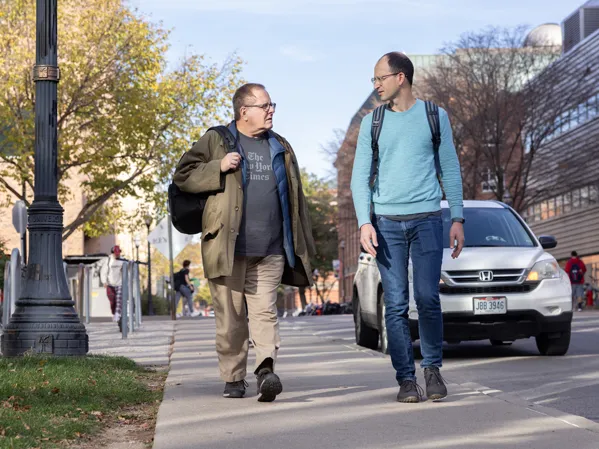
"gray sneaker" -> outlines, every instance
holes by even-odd
[[[422,400],[423,392],[422,388],[419,386],[415,380],[405,380],[400,383],[400,389],[397,396],[397,401],[404,403],[417,403]]]
[[[233,382],[226,382],[225,387],[223,394],[223,397],[228,398],[243,398],[245,394],[248,383],[244,380]]]
[[[426,385],[426,394],[429,399],[435,401],[443,399],[447,396],[447,389],[445,385],[443,377],[441,375],[438,367],[429,367],[424,369],[424,374]]]
[[[269,369],[267,368],[260,371],[257,376],[257,384],[259,397],[258,402],[271,402],[275,400],[276,396],[282,392],[283,388],[279,377]]]

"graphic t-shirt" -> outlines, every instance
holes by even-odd
[[[266,135],[256,138],[249,137],[239,133],[239,142],[243,149],[247,163],[247,174],[242,222],[236,244],[236,255],[252,257],[263,257],[269,255],[283,255],[283,223],[281,207],[276,179],[272,167],[270,148]]]

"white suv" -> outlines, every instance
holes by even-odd
[[[571,285],[568,278],[553,256],[544,250],[556,247],[557,241],[552,236],[541,236],[537,239],[525,222],[512,208],[500,202],[490,201],[464,201],[465,246],[459,258],[452,260],[449,245],[449,230],[451,223],[447,201],[442,201],[444,252],[440,285],[440,297],[444,323],[444,340],[451,344],[463,341],[489,339],[493,345],[509,344],[515,340],[535,337],[538,349],[542,355],[564,355],[569,348],[572,316]],[[380,342],[381,351],[387,353],[387,335],[384,317],[384,294],[376,261],[369,254],[361,253],[353,287],[353,305],[357,344],[377,350]],[[418,339],[418,313],[413,296],[411,262],[409,268],[409,293],[410,297],[409,318],[412,340]]]

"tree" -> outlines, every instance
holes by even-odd
[[[311,260],[317,295],[323,303],[327,300],[334,283],[327,285],[326,281],[333,272],[333,260],[338,258],[336,218],[337,211],[336,192],[331,186],[331,184],[302,169],[301,175],[303,188],[307,201],[317,253]],[[305,291],[300,288],[300,297],[302,301],[302,306],[306,307]]]
[[[426,93],[448,111],[463,172],[465,198],[476,198],[482,182],[497,200],[511,202],[516,210],[522,211],[531,199],[527,193],[530,169],[537,149],[549,139],[559,125],[559,117],[588,93],[581,88],[586,73],[577,73],[574,69],[554,71],[549,68],[560,55],[560,47],[545,45],[525,46],[526,38],[524,27],[512,29],[491,28],[478,32],[464,34],[457,42],[449,44],[442,52],[437,64],[425,77]]]
[[[240,80],[241,61],[233,55],[221,66],[206,63],[204,56],[194,55],[187,57],[171,70],[167,70],[168,32],[127,7],[124,0],[61,0],[59,7],[58,26],[60,81],[58,112],[59,148],[58,161],[59,197],[62,202],[77,195],[83,195],[83,204],[76,217],[64,225],[63,240],[83,225],[87,236],[96,236],[109,232],[109,224],[121,220],[142,220],[137,215],[126,217],[120,203],[127,197],[139,198],[163,211],[166,194],[159,186],[167,182],[178,159],[209,125],[225,122],[228,115],[225,108]],[[0,189],[28,202],[29,198],[17,186],[27,186],[33,192],[35,88],[30,75],[35,53],[35,0],[12,0],[0,3],[0,146]],[[67,190],[66,180],[81,178],[81,189],[75,192]]]

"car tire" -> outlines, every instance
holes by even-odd
[[[377,350],[379,343],[379,333],[377,330],[370,327],[364,322],[358,298],[354,298],[354,310],[355,334],[356,344],[369,349]]]
[[[385,312],[384,293],[381,293],[378,302],[377,313],[377,317],[379,325],[380,349],[383,354],[389,354],[388,343],[387,329],[386,327]]]
[[[569,348],[571,334],[571,330],[566,331],[562,332],[557,336],[553,336],[553,334],[547,333],[542,333],[538,336],[536,338],[537,347],[542,356],[561,356],[566,354]]]
[[[494,346],[508,346],[512,344],[514,342],[510,341],[506,341],[494,339],[490,339],[491,344]]]

